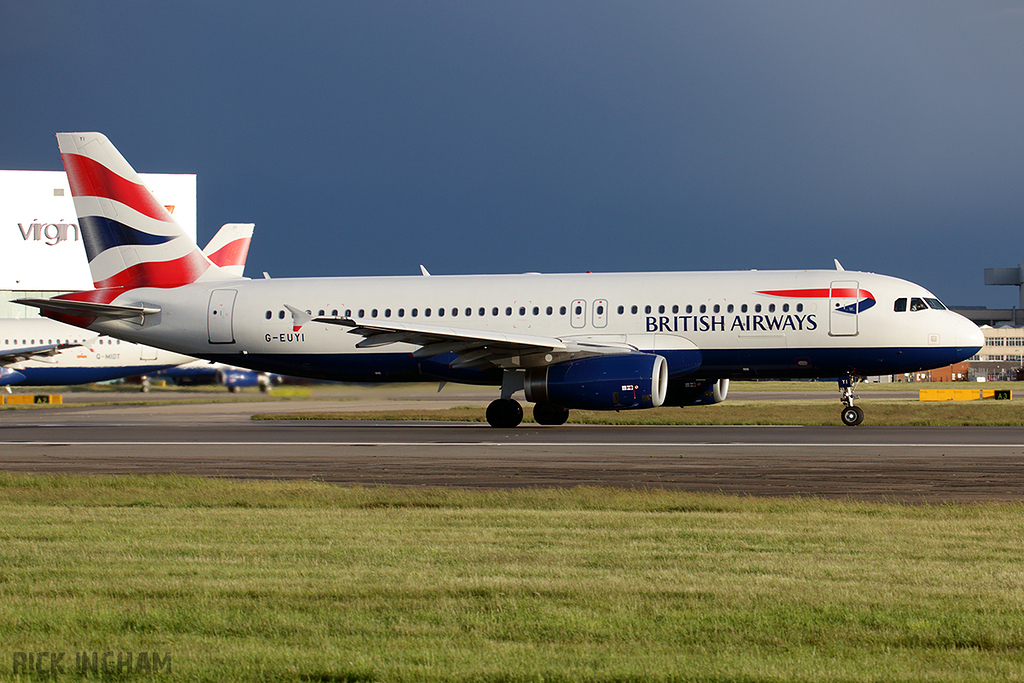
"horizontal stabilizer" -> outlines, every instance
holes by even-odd
[[[14,300],[17,303],[38,308],[42,311],[48,313],[79,315],[86,314],[97,318],[127,320],[141,325],[146,315],[152,315],[160,313],[161,309],[140,304],[134,306],[109,304],[61,299],[39,299],[27,298]]]

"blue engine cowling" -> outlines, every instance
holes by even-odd
[[[610,410],[635,409],[657,407],[664,403],[668,385],[668,365],[664,357],[652,354],[636,353],[626,355],[590,357],[527,370],[524,387],[527,402],[551,404],[571,409]]]
[[[18,383],[24,381],[26,377],[21,373],[8,367],[0,367],[0,386],[4,386]]]
[[[254,371],[240,368],[225,368],[217,370],[217,382],[233,390],[237,388],[259,386],[259,373]]]
[[[724,401],[728,393],[729,379],[694,379],[692,380],[675,380],[669,383],[665,404],[671,406],[709,405]]]

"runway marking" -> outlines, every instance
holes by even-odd
[[[582,446],[615,448],[662,447],[682,448],[703,447],[785,447],[794,448],[823,447],[864,448],[931,448],[1024,449],[1024,445],[1015,444],[939,443],[870,443],[810,442],[638,442],[525,442],[463,441],[373,441],[180,441],[7,441],[2,443],[9,445],[40,446],[81,446],[85,445],[108,446],[331,446],[350,446],[459,447],[555,447],[578,448]]]

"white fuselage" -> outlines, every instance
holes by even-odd
[[[139,323],[123,320],[93,323],[93,330],[184,354],[284,374],[352,381],[437,379],[487,383],[500,382],[500,372],[446,370],[450,353],[431,358],[413,357],[417,345],[403,343],[357,348],[362,339],[342,326],[313,321],[298,325],[286,305],[307,311],[314,317],[343,318],[356,322],[403,323],[552,338],[653,352],[667,358],[670,378],[818,377],[887,374],[941,366],[971,357],[984,343],[980,329],[965,318],[940,306],[897,312],[898,299],[935,299],[926,289],[905,280],[865,272],[820,270],[650,273],[264,279],[202,282],[171,289],[134,289],[111,303],[152,305],[161,311]]]
[[[70,348],[61,349],[51,356],[4,362],[4,367],[19,374],[8,383],[18,386],[41,386],[82,384],[144,374],[194,360],[181,354],[105,336],[98,336],[85,330],[48,319],[1,319],[0,324],[0,354],[10,353],[15,350],[65,343],[78,344]]]

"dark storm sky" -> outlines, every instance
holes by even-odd
[[[828,268],[837,257],[845,267],[901,276],[929,287],[949,304],[1015,305],[1016,290],[983,286],[983,268],[1024,262],[1024,3],[1018,2],[511,2],[237,2],[91,3],[38,1],[5,3],[0,13],[0,169],[61,169],[54,132],[95,129],[106,134],[139,171],[197,173],[200,243],[226,221],[256,222],[248,272],[274,275],[416,274],[421,262],[435,274],[537,271]]]

